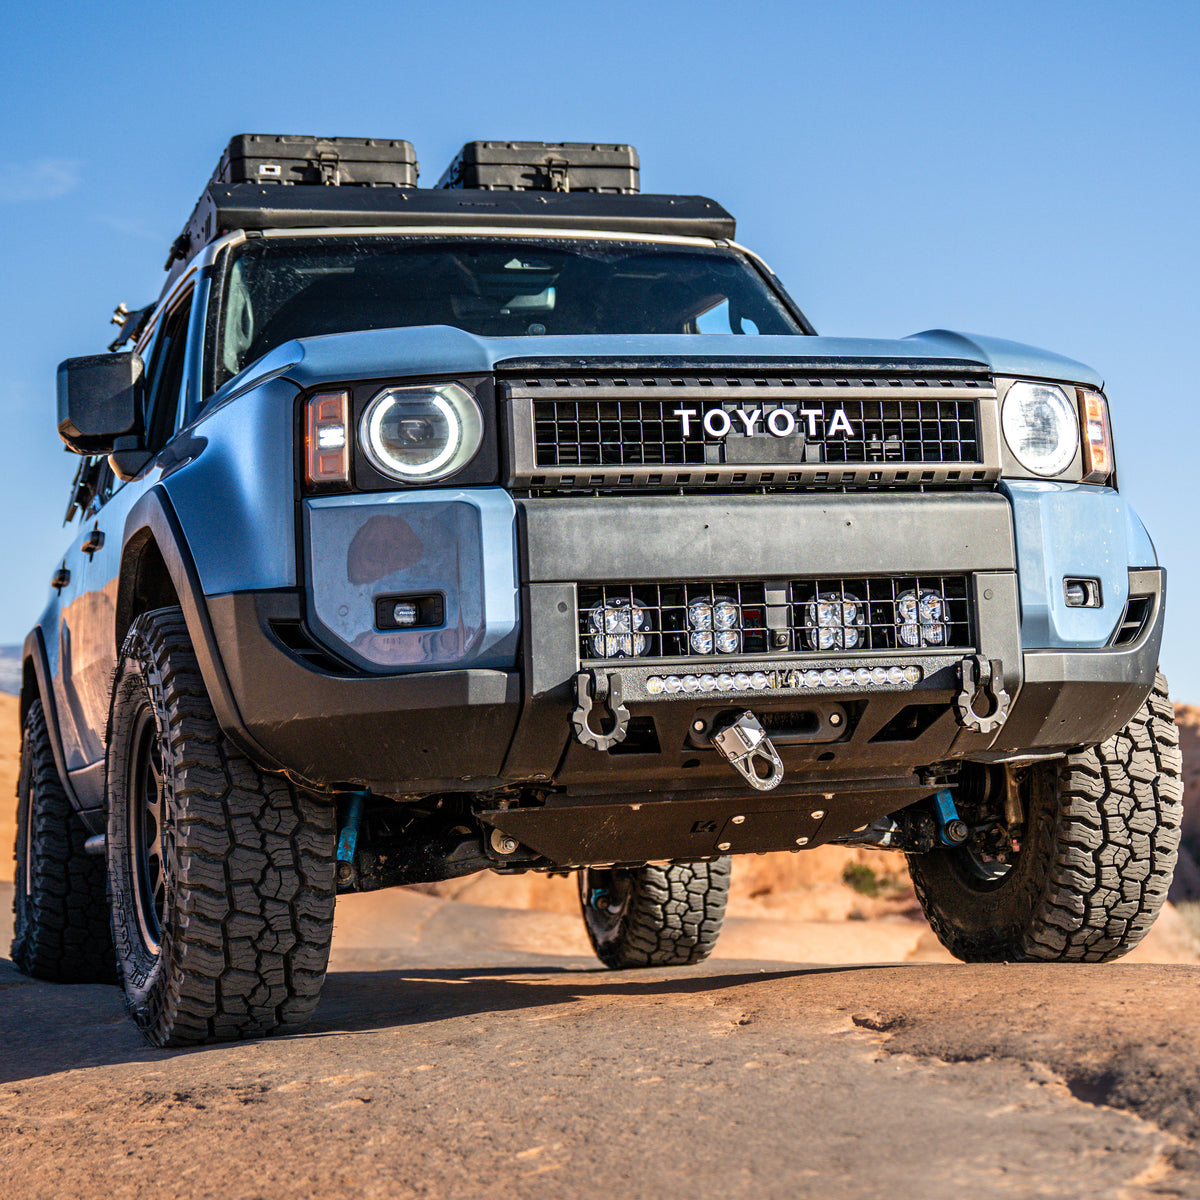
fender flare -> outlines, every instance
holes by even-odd
[[[114,638],[122,627],[122,614],[129,611],[132,601],[129,591],[132,585],[126,571],[126,555],[130,553],[130,544],[146,533],[155,542],[165,564],[183,613],[188,632],[217,721],[225,735],[262,769],[276,771],[284,769],[247,731],[228,680],[210,618],[206,598],[180,522],[167,492],[160,483],[141,496],[128,513],[123,533],[121,579],[115,613]],[[119,659],[120,644],[116,648]]]
[[[48,731],[55,765],[61,785],[75,811],[82,814],[84,810],[67,771],[58,720],[57,708],[41,624],[32,629],[25,639],[22,657],[25,664],[31,663],[36,681],[38,697],[41,701]],[[32,697],[27,699],[23,685],[20,708],[22,725]]]

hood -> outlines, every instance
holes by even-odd
[[[486,339],[449,326],[422,326],[327,335],[288,342],[268,353],[226,385],[227,395],[277,376],[285,376],[302,387],[344,381],[405,375],[486,374],[507,360],[616,358],[621,359],[689,359],[756,362],[842,359],[873,360],[898,366],[915,359],[975,363],[997,374],[1049,379],[1100,387],[1102,379],[1087,366],[1056,354],[1004,340],[943,330],[928,331],[897,340],[808,336],[604,335]]]

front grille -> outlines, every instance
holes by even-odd
[[[761,370],[623,370],[579,368],[501,376],[502,394],[508,403],[513,452],[511,482],[554,489],[844,486],[987,482],[992,474],[980,404],[996,396],[987,372],[944,364],[926,369],[866,368],[798,364]]]
[[[770,583],[741,581],[578,585],[579,652],[582,661],[634,658],[691,658],[717,663],[728,657],[764,657],[779,654],[820,657],[864,652],[923,653],[938,649],[965,650],[972,647],[968,578],[965,574],[809,579]],[[692,635],[697,632],[689,622],[689,606],[699,603],[713,606],[731,600],[737,615],[724,632],[735,634],[728,654],[696,647]],[[899,603],[908,593],[937,607],[940,617],[926,625],[926,639],[922,641],[920,616],[908,620]],[[620,616],[611,632],[596,613],[606,607]],[[624,614],[636,606],[643,614],[641,626],[624,624]],[[930,625],[938,625],[940,641],[927,640]],[[904,631],[917,641],[916,646],[903,640]]]
[[[686,420],[691,436],[685,436],[684,419],[672,413],[683,406],[673,398],[593,399],[584,394],[574,399],[533,400],[537,467],[670,466],[766,462],[828,464],[979,462],[976,403],[967,399],[836,399],[758,401],[751,395],[749,409],[722,397],[698,401]],[[774,421],[777,429],[795,429],[790,435],[776,437],[762,428],[777,411],[787,415]],[[719,439],[707,433],[705,422],[712,428],[730,430]],[[755,416],[752,436],[746,436],[746,422]]]

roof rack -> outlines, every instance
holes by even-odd
[[[632,146],[573,143],[468,143],[443,177],[443,187],[416,188],[416,162],[409,142],[241,134],[232,139],[184,229],[172,245],[167,270],[184,263],[214,239],[229,231],[367,226],[416,229],[434,226],[529,227],[733,239],[735,219],[716,202],[703,196],[637,195],[638,156]]]

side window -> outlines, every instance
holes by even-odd
[[[183,378],[191,300],[190,294],[178,304],[165,318],[165,323],[159,332],[147,371],[147,399],[146,420],[147,448],[156,454],[174,433],[179,407],[180,391]]]

